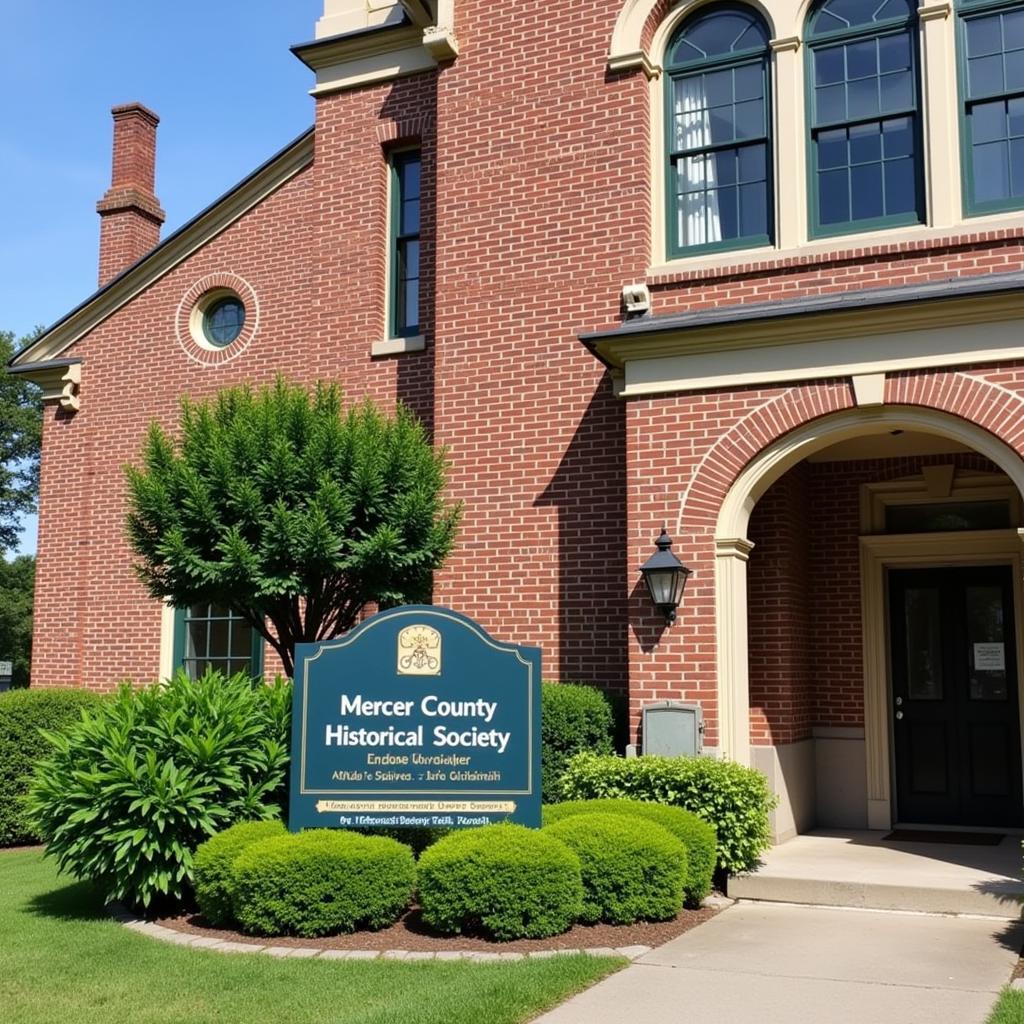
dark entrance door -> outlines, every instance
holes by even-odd
[[[1012,576],[1008,565],[891,571],[888,578],[898,821],[910,823],[997,826],[1017,826],[1024,822],[1021,788],[1021,765]]]

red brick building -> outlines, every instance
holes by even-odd
[[[135,104],[115,110],[113,185],[101,201],[100,290],[15,358],[11,370],[41,382],[46,394],[33,685],[104,687],[214,660],[237,666],[262,653],[223,609],[170,610],[147,599],[134,577],[124,533],[124,464],[137,458],[147,422],[175,423],[180,395],[203,396],[242,381],[335,379],[350,397],[409,403],[451,455],[451,496],[466,503],[459,547],[437,580],[435,600],[471,614],[502,639],[543,645],[546,675],[629,691],[634,734],[645,702],[672,698],[702,705],[705,750],[761,767],[783,799],[774,824],[779,839],[815,825],[888,827],[892,822],[1021,826],[1020,665],[1024,417],[1024,4],[1013,2],[778,0],[748,4],[628,0],[494,4],[473,0],[327,0],[313,41],[293,49],[315,74],[316,125],[162,243],[154,179],[156,116]],[[671,627],[649,601],[638,572],[663,524],[693,574]]]

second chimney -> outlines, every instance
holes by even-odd
[[[99,266],[99,283],[101,287],[137,261],[158,244],[165,215],[154,193],[155,181],[156,134],[159,117],[141,104],[133,103],[112,108],[114,124],[112,185],[96,206],[101,219]]]

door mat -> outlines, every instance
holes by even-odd
[[[994,833],[972,832],[937,831],[909,829],[897,829],[884,836],[882,840],[889,841],[950,844],[955,845],[988,846],[996,846],[1005,838],[1004,834]]]

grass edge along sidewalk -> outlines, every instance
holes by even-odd
[[[1007,987],[1001,995],[986,1024],[1024,1024],[1024,990],[1014,989]]]
[[[100,900],[87,885],[66,880],[38,850],[0,853],[0,998],[5,1024],[108,1024],[113,1020],[130,1020],[134,1024],[210,1024],[275,1024],[284,1018],[292,1024],[511,1024],[528,1020],[625,965],[625,959],[574,955],[504,963],[279,960],[257,955],[230,956],[159,943],[126,929],[106,916]]]

